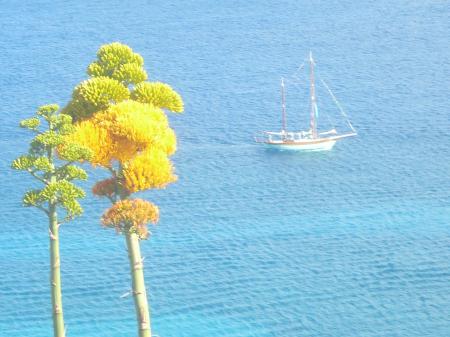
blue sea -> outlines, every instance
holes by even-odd
[[[153,236],[142,244],[154,333],[161,337],[450,337],[450,1],[441,0],[368,0],[192,1],[26,1],[2,0],[0,8],[0,151],[0,337],[51,337],[47,219],[36,210],[21,208],[21,195],[34,185],[30,176],[8,169],[13,158],[26,151],[31,135],[17,127],[20,120],[31,116],[39,105],[57,103],[64,107],[75,85],[86,78],[85,71],[101,44],[118,41],[128,44],[144,57],[150,79],[170,83],[185,99],[185,114],[169,116],[178,137],[178,153],[172,158],[180,180],[166,189],[140,194],[161,207],[161,222],[152,229]],[[123,296],[131,288],[124,238],[100,226],[99,218],[109,204],[89,194],[83,201],[85,215],[61,228],[61,243],[64,310],[68,337],[113,337],[137,335],[132,296]],[[254,132],[280,128],[279,77],[289,77],[313,50],[320,74],[329,84],[360,135],[340,141],[330,153],[296,153],[268,151],[253,142]],[[291,130],[308,128],[307,84],[287,86],[288,125]],[[100,169],[89,169],[91,180],[83,185],[87,190],[105,173]],[[321,112],[335,107],[321,107],[319,125],[326,122]]]

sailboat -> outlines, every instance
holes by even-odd
[[[344,111],[329,87],[323,80],[321,80],[345,119],[351,131],[344,133],[339,133],[336,128],[326,131],[319,131],[317,122],[318,116],[318,111],[315,82],[315,64],[311,51],[309,55],[310,77],[310,128],[306,131],[297,131],[293,132],[287,131],[285,93],[285,87],[284,78],[281,79],[282,127],[281,131],[262,131],[262,137],[255,137],[255,141],[270,147],[282,150],[317,151],[324,151],[331,150],[338,140],[358,135]]]

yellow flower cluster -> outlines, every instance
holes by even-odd
[[[118,233],[128,232],[135,233],[142,239],[146,239],[149,234],[147,226],[149,222],[156,224],[159,219],[159,210],[157,206],[147,201],[140,199],[128,199],[124,200],[121,200],[117,202],[103,214],[102,219],[103,226],[115,228]]]
[[[169,127],[167,117],[161,109],[157,108],[150,104],[141,103],[134,101],[128,100],[112,106],[105,111],[96,114],[93,118],[93,123],[109,131],[113,139],[120,143],[132,143],[141,149],[149,147],[158,147],[170,155],[176,150],[176,139],[174,133]]]
[[[96,113],[92,118],[77,123],[75,132],[68,136],[71,142],[88,147],[93,153],[92,164],[106,167],[110,167],[115,160],[119,162],[123,168],[123,186],[131,192],[135,192],[151,188],[163,188],[168,184],[175,181],[176,177],[173,173],[173,168],[168,156],[174,153],[176,149],[176,139],[175,134],[169,126],[167,118],[162,110],[149,104],[128,100],[111,106],[107,110]]]
[[[153,188],[163,188],[168,184],[176,181],[177,177],[173,173],[173,166],[165,153],[161,150],[157,148],[149,148],[139,154],[132,160],[124,164],[123,169],[123,184],[126,189],[132,193],[143,190]]]
[[[90,161],[94,166],[98,165],[106,167],[110,166],[111,158],[111,153],[115,153],[115,147],[110,138],[108,130],[98,127],[90,120],[86,120],[80,122],[75,125],[75,131],[67,136],[67,143],[74,143],[89,148],[92,152],[92,157]]]

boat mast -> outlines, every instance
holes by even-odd
[[[311,106],[310,125],[310,129],[312,133],[312,138],[317,138],[317,122],[316,120],[317,106],[315,90],[314,68],[314,61],[312,56],[312,52],[310,51],[309,59],[310,63],[310,86]]]
[[[285,95],[285,89],[284,80],[285,79],[281,78],[281,90],[282,108],[282,128],[283,138],[286,131],[286,114]]]

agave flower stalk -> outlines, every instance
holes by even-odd
[[[94,154],[90,161],[93,166],[101,166],[109,170],[111,177],[95,184],[92,191],[95,195],[108,198],[113,205],[103,214],[102,221],[104,226],[113,228],[119,233],[124,234],[127,246],[138,329],[138,336],[143,337],[151,337],[150,314],[144,278],[143,263],[140,247],[140,241],[149,238],[148,223],[157,223],[159,214],[158,208],[150,202],[140,199],[133,199],[133,193],[156,188],[163,188],[176,180],[169,157],[176,151],[176,139],[174,131],[170,127],[164,111],[183,112],[183,102],[179,94],[167,84],[147,81],[147,74],[143,66],[143,58],[129,47],[119,43],[112,43],[101,47],[97,54],[97,60],[90,64],[88,68],[89,79],[80,83],[73,91],[72,99],[63,110],[76,120],[76,131],[68,137],[71,142],[90,148]]]
[[[65,137],[74,131],[71,116],[58,113],[59,107],[54,104],[40,107],[37,111],[36,116],[22,121],[20,126],[29,130],[36,135],[31,142],[28,154],[19,157],[11,163],[13,169],[28,172],[41,184],[41,188],[27,191],[23,199],[23,206],[28,207],[34,207],[44,212],[48,218],[49,223],[48,228],[50,243],[50,287],[51,291],[53,324],[55,337],[65,337],[65,331],[62,298],[60,262],[59,233],[59,226],[82,213],[82,209],[77,199],[84,197],[84,191],[72,183],[73,180],[84,180],[88,178],[86,172],[78,166],[72,165],[76,162],[89,159],[92,153],[89,149],[73,144],[66,144]],[[58,222],[58,208],[64,215],[63,219]],[[41,123],[43,119],[48,127],[41,131]]]

